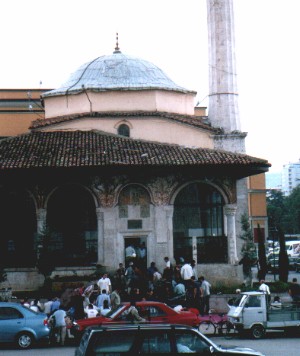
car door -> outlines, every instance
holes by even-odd
[[[140,331],[138,337],[139,341],[138,346],[135,353],[139,355],[147,355],[154,354],[157,356],[169,355],[173,355],[174,351],[174,348],[172,348],[171,337],[171,333],[170,329],[166,330],[155,329],[146,330],[145,329]]]
[[[14,341],[15,337],[16,334],[21,330],[22,330],[25,324],[25,319],[23,315],[17,308],[10,306],[1,306],[0,309],[0,341],[3,342],[7,342]]]
[[[171,321],[168,314],[161,308],[159,306],[153,305],[148,306],[138,307],[139,313],[141,315],[147,319],[148,319],[151,324],[154,323],[154,324],[159,323],[170,323]]]

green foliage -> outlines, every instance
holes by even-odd
[[[284,233],[289,234],[293,234],[300,233],[300,186],[297,186],[292,192],[289,196],[285,197],[281,191],[274,190],[270,191],[267,197],[267,213],[269,222],[269,226],[270,230],[269,233],[270,237],[273,237],[273,233],[272,230],[277,230],[281,229]]]
[[[257,259],[257,256],[256,247],[253,241],[252,230],[251,230],[247,214],[243,214],[241,217],[241,223],[242,233],[240,237],[240,238],[244,240],[244,243],[241,250],[242,256],[245,257],[254,263]]]

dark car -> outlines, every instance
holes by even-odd
[[[81,356],[112,355],[116,356],[127,355],[141,355],[145,354],[168,355],[173,355],[179,353],[192,353],[196,355],[249,355],[264,356],[260,353],[249,348],[237,347],[227,347],[218,346],[194,328],[183,325],[172,325],[168,324],[152,325],[147,324],[143,325],[111,325],[94,328],[88,328],[83,335],[80,343],[75,352],[75,356]]]
[[[48,328],[47,317],[45,314],[37,313],[30,309],[18,303],[0,302],[0,342],[15,342],[19,348],[24,349],[31,347],[34,342],[37,341],[49,338],[50,329]]]

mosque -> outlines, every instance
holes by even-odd
[[[125,54],[119,47],[118,40],[112,54],[101,56],[82,65],[59,89],[41,91],[41,105],[34,106],[33,111],[40,112],[41,118],[34,120],[18,135],[3,134],[8,110],[0,112],[0,130],[3,137],[0,141],[0,231],[0,260],[7,273],[10,283],[15,290],[35,289],[42,284],[42,276],[38,274],[36,266],[42,249],[46,248],[55,263],[54,275],[91,274],[99,266],[110,272],[115,270],[120,262],[127,264],[128,256],[147,266],[154,260],[161,269],[166,255],[174,262],[181,258],[196,261],[198,271],[212,281],[232,283],[241,281],[241,268],[236,266],[243,241],[239,237],[241,233],[240,219],[253,205],[253,195],[249,197],[249,181],[259,181],[270,166],[267,160],[249,156],[245,152],[245,133],[240,131],[235,77],[234,48],[233,17],[231,0],[223,0],[218,7],[208,0],[209,13],[210,93],[208,116],[205,108],[195,106],[196,92],[177,85],[160,68],[146,60]],[[0,104],[15,103],[22,90],[12,92],[3,89],[0,94]],[[268,222],[263,208],[261,212],[249,214],[266,232]],[[265,190],[256,188],[251,190],[260,200],[264,199]],[[137,251],[130,256],[125,255],[129,247]],[[42,236],[48,236],[46,247],[42,243]],[[219,27],[227,29],[216,36]],[[19,116],[26,116],[19,110]]]

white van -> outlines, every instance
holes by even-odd
[[[295,240],[293,241],[286,241],[285,243],[288,256],[293,257],[295,257],[299,255],[300,251],[300,240]]]

